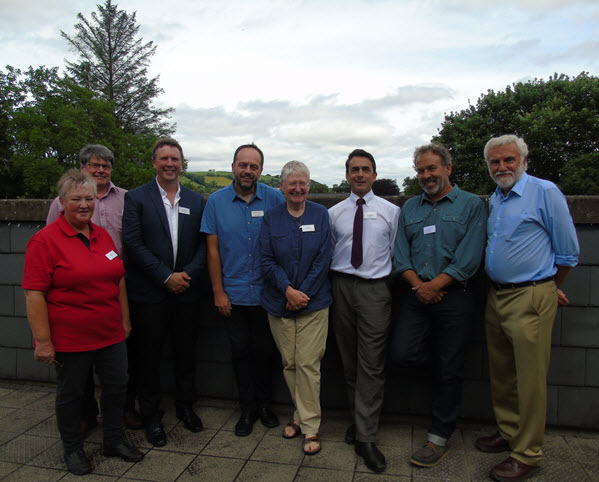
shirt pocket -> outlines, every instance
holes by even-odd
[[[412,245],[413,239],[422,231],[423,227],[424,216],[413,216],[404,220],[405,230],[406,235],[408,242]],[[412,246],[412,250],[414,250],[415,246]]]
[[[442,216],[441,223],[442,221],[441,234],[443,240],[443,244],[454,249],[463,239],[466,233],[468,220],[465,215],[448,213]]]

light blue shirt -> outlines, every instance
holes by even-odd
[[[257,249],[257,241],[265,212],[271,208],[285,201],[283,194],[278,190],[257,182],[256,192],[249,203],[238,196],[232,184],[212,194],[208,199],[202,218],[201,231],[208,234],[216,234],[218,239],[224,289],[233,305],[256,306],[260,305],[262,293],[263,282]]]
[[[488,235],[485,268],[489,278],[498,283],[517,283],[540,280],[553,276],[557,271],[556,265],[572,267],[578,263],[579,246],[574,225],[564,196],[552,182],[524,174],[505,197],[499,186],[489,201],[490,213],[487,226]]]

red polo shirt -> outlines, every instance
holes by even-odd
[[[41,230],[32,237],[27,246],[22,287],[27,290],[45,291],[52,343],[57,352],[74,352],[94,350],[123,341],[125,336],[121,315],[119,282],[125,273],[123,263],[109,234],[102,228],[91,223],[89,250],[61,213],[58,219]]]

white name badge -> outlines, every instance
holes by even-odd
[[[435,225],[431,225],[429,226],[425,226],[423,229],[423,234],[425,235],[432,234],[436,232],[436,227]]]
[[[251,216],[254,217],[263,217],[264,215],[264,211],[262,210],[258,210],[260,211],[251,211]]]
[[[377,219],[377,213],[375,212],[364,212],[364,219]]]
[[[112,260],[118,256],[118,254],[113,250],[112,250],[105,255],[109,260]]]
[[[315,227],[312,223],[312,225],[304,225],[300,226],[300,227],[303,232],[313,232],[315,231]]]
[[[190,215],[190,209],[185,207],[179,206],[179,213],[181,214]]]

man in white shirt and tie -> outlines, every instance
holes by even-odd
[[[344,378],[348,394],[350,413],[354,422],[346,431],[345,442],[355,445],[355,452],[364,459],[366,466],[375,472],[383,472],[386,467],[385,457],[375,445],[384,392],[386,351],[391,312],[391,293],[389,287],[389,278],[392,268],[392,257],[400,210],[397,206],[375,195],[372,191],[372,185],[376,178],[376,162],[371,154],[361,149],[357,149],[350,153],[346,162],[346,178],[352,190],[350,197],[329,209],[333,255],[331,262],[333,302],[331,319],[344,369]]]

